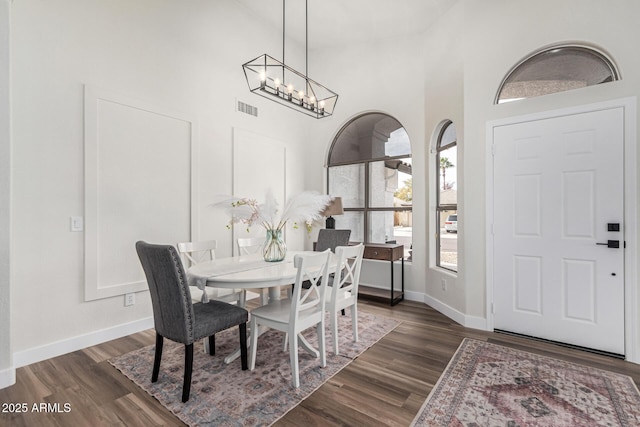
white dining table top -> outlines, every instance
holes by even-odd
[[[288,253],[283,261],[275,262],[268,262],[264,260],[261,254],[253,254],[222,258],[218,258],[214,260],[201,263],[191,267],[187,271],[188,283],[203,290],[206,285],[223,288],[236,288],[253,289],[286,285],[294,282],[297,272],[293,262],[294,255],[306,253],[293,251]]]

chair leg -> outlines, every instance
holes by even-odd
[[[250,345],[249,366],[249,370],[254,370],[256,361],[257,349],[258,331],[258,327],[255,316],[252,316],[251,319],[250,330],[251,328],[251,341]]]
[[[337,311],[333,310],[330,310],[330,319],[332,335],[334,354],[337,355],[339,354],[338,345],[338,324]]]
[[[152,374],[152,382],[156,382],[158,378],[161,359],[162,355],[163,345],[163,338],[160,334],[156,333],[156,342],[155,351],[154,364]]]
[[[291,336],[289,342],[290,363],[291,369],[292,380],[292,384],[295,388],[299,388],[300,384],[299,375],[298,348],[298,341],[296,333],[290,333]]]
[[[184,379],[183,384],[182,403],[188,401],[190,393],[191,382],[193,362],[193,344],[185,345],[185,356]]]
[[[212,357],[213,356],[215,355],[215,334],[212,335],[208,337],[209,349],[209,353]]]
[[[359,338],[358,337],[358,322],[357,305],[355,302],[351,307],[350,309],[352,317],[353,334],[353,338],[354,342],[358,342]]]
[[[325,333],[325,329],[324,318],[318,323],[317,328],[319,347],[320,359],[321,367],[326,367],[326,348]]]
[[[247,355],[247,326],[246,322],[239,325],[240,351],[241,349],[241,362],[242,370],[248,370]]]

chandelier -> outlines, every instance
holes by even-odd
[[[308,0],[305,0],[305,73],[303,74],[285,64],[285,0],[283,0],[283,13],[282,62],[267,54],[262,55],[242,65],[250,91],[256,94],[318,119],[331,116],[338,98],[337,94],[324,86],[308,77]]]

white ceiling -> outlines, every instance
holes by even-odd
[[[409,35],[423,32],[449,10],[459,0],[308,0],[308,15],[309,49],[329,47],[347,43],[355,43],[380,40]],[[282,0],[235,0],[247,9],[247,13],[251,13],[263,19],[282,33]],[[304,44],[305,38],[305,0],[287,0],[286,5],[286,35],[298,42]]]

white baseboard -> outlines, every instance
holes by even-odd
[[[461,325],[474,329],[485,330],[490,330],[487,326],[487,319],[481,317],[465,315],[465,314],[434,298],[423,293],[412,291],[405,291],[405,299],[410,301],[423,302]]]
[[[154,325],[152,316],[132,322],[74,337],[37,347],[32,348],[14,353],[13,357],[14,363],[14,367],[17,368],[82,349],[148,329],[153,328]]]
[[[430,296],[425,294],[423,300],[426,304],[463,326],[474,329],[485,330],[489,330],[487,327],[487,319],[480,317],[467,315],[436,299]]]
[[[410,301],[423,302],[425,301],[425,295],[422,293],[411,291],[405,291],[405,299]]]
[[[0,371],[0,389],[8,387],[15,384],[16,380],[16,372],[14,367],[6,369]]]

